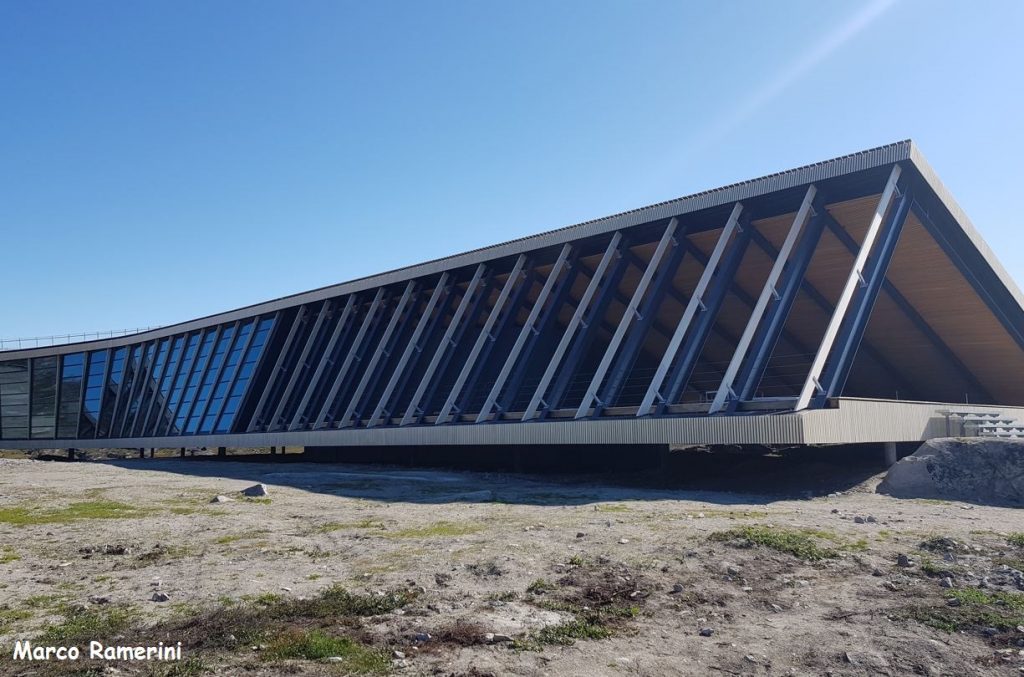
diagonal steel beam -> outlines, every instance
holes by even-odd
[[[714,399],[707,413],[712,414],[723,409],[727,399],[736,395],[733,389],[734,381],[770,302],[779,295],[776,287],[791,253],[811,211],[811,205],[817,190],[812,183],[808,188],[762,290],[749,319]]]
[[[562,248],[512,347],[477,417],[476,422],[481,423],[489,417],[493,408],[504,385],[527,341],[534,333],[537,320],[545,303],[562,271],[572,251],[572,244],[566,244]]]
[[[346,299],[345,305],[335,326],[323,354],[310,380],[302,398],[288,426],[289,431],[297,429],[303,420],[309,402],[315,391],[319,388],[322,375],[327,366],[333,366],[332,358],[340,338],[348,325],[348,321],[355,307],[356,294],[349,294]]]
[[[592,406],[596,403],[595,409],[605,404],[597,400],[597,392],[603,382],[622,341],[637,315],[639,307],[654,276],[663,258],[671,246],[679,246],[676,236],[679,223],[677,218],[673,217],[666,227],[647,265],[608,345],[575,414],[576,420],[590,415]],[[684,227],[682,235],[686,236]],[[595,411],[595,416],[600,412]]]
[[[488,316],[455,382],[447,399],[435,420],[435,425],[446,423],[451,420],[451,416],[456,400],[459,396],[481,351],[483,350],[485,342],[496,340],[491,332],[495,323],[500,315],[509,296],[521,277],[527,257],[522,253],[517,259],[502,288],[497,299]]]
[[[946,360],[950,362],[964,380],[974,388],[977,394],[981,396],[980,401],[995,401],[990,394],[973,373],[960,359],[890,280],[886,277],[882,284],[883,289],[892,301],[896,303],[908,318],[926,337],[933,346],[942,353]],[[856,254],[858,247],[857,243],[836,219],[829,216],[827,223],[830,230],[836,237],[852,254]],[[863,338],[863,349],[871,354],[871,348]],[[883,367],[894,373],[892,369],[883,363]],[[912,201],[911,211],[916,202]]]
[[[308,311],[308,306],[302,305],[298,310],[289,327],[285,341],[278,353],[277,358],[264,386],[259,400],[255,408],[246,432],[256,431],[259,427],[265,425],[264,410],[271,391],[274,389],[277,380],[283,369],[283,363],[298,330]]]
[[[837,338],[855,293],[863,278],[864,268],[882,226],[883,219],[894,196],[901,169],[898,164],[893,167],[867,231],[822,340],[794,409],[799,410],[807,408],[815,394],[821,391],[820,377]]]
[[[440,342],[409,403],[400,425],[407,425],[418,419],[421,401],[434,376],[437,369],[446,352],[453,347],[453,337],[461,322],[473,297],[481,283],[486,268],[485,264],[479,264],[476,269]]]
[[[539,383],[521,420],[526,421],[536,418],[542,406],[547,410],[547,405],[544,399],[547,395],[548,388],[557,371],[562,359],[572,342],[588,308],[603,280],[613,259],[617,256],[621,256],[620,246],[624,240],[621,231],[616,231],[612,237],[585,290]]]
[[[660,392],[671,366],[689,329],[694,316],[699,309],[706,309],[703,299],[709,285],[718,268],[723,254],[737,227],[743,204],[736,202],[718,240],[679,321],[638,409],[636,415],[641,416],[649,414],[656,401],[665,401]]]
[[[375,376],[375,372],[382,357],[389,357],[388,344],[405,311],[407,305],[417,287],[416,280],[410,280],[407,284],[377,345],[347,406],[338,422],[339,426],[343,428],[351,426],[354,422],[351,417],[360,415],[359,408],[360,402],[367,387]]]
[[[352,364],[361,349],[364,339],[372,324],[383,299],[384,287],[379,287],[369,306],[358,331],[335,378],[334,382],[317,417],[311,421],[313,429],[318,428],[325,424],[325,419],[333,407],[334,401],[340,389],[345,382]]]
[[[439,278],[406,346],[384,390],[376,407],[366,423],[366,427],[374,427],[380,423],[385,415],[390,416],[388,405],[395,388],[401,379],[414,353],[421,354],[422,348],[419,343],[423,333],[429,323],[450,279],[450,273],[444,272]]]
[[[276,428],[291,396],[296,384],[302,373],[303,368],[315,343],[320,330],[327,317],[331,314],[334,302],[329,299],[324,301],[309,333],[301,351],[292,369],[288,380],[278,400],[277,406],[272,416],[265,423],[267,430],[272,430]]]

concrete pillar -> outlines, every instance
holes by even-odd
[[[277,446],[272,446],[270,449],[271,456],[272,455],[276,455],[277,448],[275,447]]]
[[[150,458],[155,458],[155,448],[150,448]]]
[[[76,449],[74,448],[69,448],[67,451],[68,459],[71,460],[75,460],[76,456]]]
[[[286,454],[286,447],[282,446],[281,449],[281,453],[282,455]]]
[[[186,448],[182,447],[181,449],[180,447],[180,457],[183,458],[186,456]]]
[[[138,448],[139,456],[139,458],[145,459],[145,448]]]
[[[897,446],[895,442],[886,442],[884,445],[884,460],[886,467],[890,467],[896,463],[898,459]]]
[[[226,456],[226,447],[218,447],[217,454],[220,458]]]

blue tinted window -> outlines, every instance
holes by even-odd
[[[163,370],[157,390],[154,396],[154,400],[151,405],[148,420],[144,422],[143,435],[154,435],[160,423],[165,420],[170,390],[179,367],[182,350],[185,340],[185,336],[179,336],[174,339],[169,357]]]
[[[203,339],[184,390],[181,404],[177,412],[175,423],[176,432],[184,432],[186,423],[190,415],[198,388],[212,351],[212,347],[219,331],[215,328],[207,332]]]
[[[57,437],[66,438],[73,438],[78,436],[79,413],[83,390],[84,365],[85,357],[81,352],[63,356],[61,363],[61,378],[57,416]]]
[[[195,404],[186,425],[185,433],[191,434],[197,431],[200,420],[203,416],[212,391],[213,385],[220,374],[226,355],[235,331],[234,326],[228,326],[223,329],[207,367],[202,377]]]
[[[169,397],[169,404],[165,413],[166,418],[162,421],[157,434],[176,434],[177,430],[173,426],[186,383],[191,370],[194,365],[197,349],[202,335],[197,333],[190,336],[188,342],[184,357]]]
[[[215,427],[214,432],[221,433],[230,431],[236,414],[240,406],[255,367],[259,360],[264,346],[274,323],[274,317],[261,319],[241,365],[238,370],[238,377],[228,393],[221,416]]]
[[[82,410],[82,417],[79,430],[79,437],[86,438],[91,438],[95,437],[99,420],[102,397],[104,390],[103,379],[107,362],[107,351],[97,351],[89,354],[88,369],[85,381],[84,398]]]
[[[117,395],[123,375],[125,358],[126,358],[128,348],[122,347],[114,350],[103,398],[98,437],[105,438],[110,436],[110,429],[113,418]]]
[[[226,393],[235,376],[242,352],[246,346],[251,335],[254,323],[250,322],[242,326],[226,358],[220,379],[218,381],[208,408],[208,412],[204,417],[199,428],[199,433],[207,433],[211,432],[223,406]]]

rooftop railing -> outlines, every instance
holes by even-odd
[[[115,338],[132,335],[160,328],[158,325],[151,327],[101,331],[73,334],[65,334],[37,337],[0,339],[0,351],[49,347],[87,341]]]

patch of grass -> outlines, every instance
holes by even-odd
[[[619,504],[611,504],[605,503],[603,504],[598,504],[594,505],[594,510],[598,512],[611,512],[615,513],[626,512],[630,512],[631,508],[625,505]]]
[[[945,598],[959,601],[959,606],[912,606],[903,613],[903,617],[946,632],[969,631],[978,631],[984,628],[995,628],[1002,631],[1014,631],[1017,626],[1024,625],[1024,593],[1000,592],[989,592],[976,588],[961,588],[947,591]]]
[[[390,659],[385,652],[367,647],[348,638],[331,636],[319,629],[305,631],[293,630],[283,633],[270,642],[263,654],[264,660],[281,660],[294,659],[317,660],[334,657],[343,659],[337,666],[347,674],[380,674],[388,671],[390,667]]]
[[[53,594],[42,594],[30,596],[23,601],[23,606],[35,609],[54,608],[59,606],[67,600],[65,596]]]
[[[342,530],[367,529],[380,530],[385,530],[386,526],[382,521],[369,519],[365,519],[357,522],[329,522],[319,526],[314,529],[314,533],[327,533]]]
[[[313,573],[306,576],[306,580],[314,581],[318,580],[322,578],[322,575],[317,573]]]
[[[193,677],[211,671],[201,659],[194,657],[190,657],[169,666],[155,666],[150,673],[150,677]]]
[[[488,596],[487,599],[492,601],[509,602],[518,599],[518,593],[514,591],[505,591],[498,593],[494,593]]]
[[[749,519],[760,519],[768,517],[767,511],[747,510],[742,511],[736,510],[708,509],[692,513],[686,513],[689,515],[695,517],[702,513],[705,518]]]
[[[541,578],[537,578],[526,587],[526,592],[530,594],[540,595],[552,590],[556,587],[549,582]]]
[[[582,566],[585,562],[584,558],[579,555],[572,555],[568,560],[567,564],[574,566]]]
[[[272,499],[264,497],[260,497],[240,496],[239,499],[244,502],[260,504],[268,505],[272,503]]]
[[[97,519],[126,519],[147,517],[155,514],[158,510],[147,508],[139,508],[118,502],[97,500],[93,501],[76,502],[60,508],[18,507],[0,508],[0,522],[16,526],[22,526],[48,524],[64,524],[80,520]]]
[[[580,619],[543,628],[524,637],[516,640],[513,644],[514,649],[529,651],[538,651],[549,645],[572,645],[578,640],[601,640],[612,636],[613,631],[601,623],[586,619]]]
[[[4,564],[19,560],[21,559],[15,550],[9,546],[5,546],[0,552],[0,564]]]
[[[19,621],[31,618],[32,614],[28,611],[23,609],[13,609],[6,605],[0,606],[0,631],[4,630],[9,626]]]
[[[129,607],[109,606],[93,609],[84,609],[65,606],[60,610],[64,618],[60,623],[49,626],[39,638],[39,643],[69,645],[83,645],[94,639],[115,635],[127,629],[135,616],[134,612]]]
[[[724,542],[734,542],[740,547],[760,546],[792,555],[800,559],[814,561],[837,557],[839,553],[836,549],[822,547],[815,541],[815,537],[822,538],[821,533],[808,530],[799,530],[768,526],[752,525],[711,533],[709,540]]]
[[[257,539],[268,533],[268,530],[264,529],[257,529],[240,533],[224,535],[216,539],[215,543],[224,545],[236,542],[242,540],[248,540]]]
[[[193,555],[196,552],[188,546],[175,546],[171,545],[157,544],[151,549],[136,556],[132,564],[133,568],[140,568],[159,564]]]
[[[1008,535],[1006,539],[1008,544],[1020,548],[1024,548],[1024,532],[1016,532]]]
[[[483,529],[480,525],[466,523],[464,524],[441,521],[422,527],[415,527],[389,532],[385,535],[390,538],[432,538],[462,536],[477,533]]]

